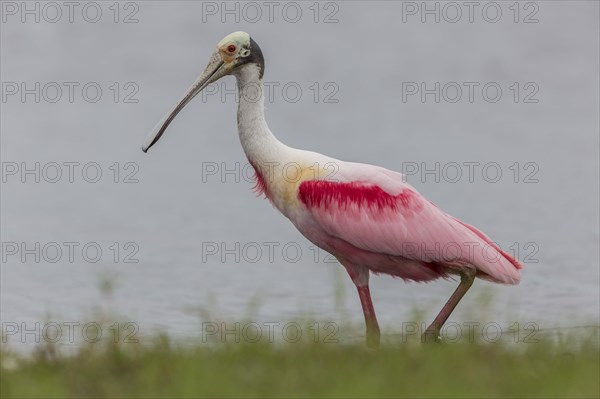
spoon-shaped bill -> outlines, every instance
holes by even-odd
[[[147,137],[142,147],[143,152],[147,152],[161,137],[169,125],[181,110],[199,93],[209,84],[217,80],[221,77],[225,75],[224,67],[224,63],[217,50],[215,51],[203,73],[198,78],[188,90],[184,96],[176,105],[153,129]]]

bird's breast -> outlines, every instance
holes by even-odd
[[[255,172],[255,183],[254,190],[259,195],[263,195],[273,203],[273,205],[286,215],[302,206],[299,196],[299,189],[301,184],[306,181],[325,180],[335,179],[335,166],[331,164],[315,162],[306,162],[292,161],[283,163],[279,162],[263,162],[249,161]]]

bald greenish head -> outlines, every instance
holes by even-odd
[[[148,136],[141,149],[145,152],[158,141],[172,121],[183,108],[198,94],[209,84],[216,81],[225,76],[232,74],[242,66],[248,64],[255,64],[258,68],[260,72],[259,78],[262,79],[264,74],[264,60],[262,52],[259,46],[246,32],[238,31],[228,35],[219,42],[209,61],[204,71],[198,78],[182,98],[175,106],[156,126]]]
[[[260,71],[260,78],[263,78],[265,61],[263,57],[262,52],[254,40],[245,32],[233,32],[223,38],[217,46],[217,50],[225,64],[226,74],[231,74],[239,67],[246,64],[256,64]]]
[[[217,47],[223,61],[227,64],[226,68],[229,74],[233,73],[234,70],[243,65],[253,63],[259,67],[260,73],[260,78],[262,78],[264,73],[264,60],[262,52],[257,43],[246,32],[238,31],[230,34],[220,41]]]

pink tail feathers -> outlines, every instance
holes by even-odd
[[[475,227],[454,218],[459,223],[468,229],[492,248],[498,252],[498,259],[491,260],[486,258],[482,264],[477,264],[476,266],[480,267],[482,271],[486,273],[489,278],[488,279],[496,282],[508,284],[519,284],[521,277],[520,270],[524,267],[519,261],[509,254],[504,251],[486,235]]]

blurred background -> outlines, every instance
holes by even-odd
[[[172,337],[197,337],[201,316],[210,320],[242,320],[280,323],[305,317],[324,321],[361,323],[363,316],[355,289],[343,268],[309,243],[265,199],[257,199],[237,134],[235,84],[233,76],[211,86],[179,115],[158,145],[145,155],[140,148],[145,136],[199,75],[217,43],[231,31],[246,30],[264,50],[268,86],[267,117],[271,130],[289,146],[317,151],[343,160],[370,163],[407,173],[408,182],[447,212],[481,229],[525,264],[521,285],[507,288],[478,280],[450,320],[457,322],[494,322],[504,327],[532,322],[541,329],[568,328],[599,324],[599,49],[598,2],[478,2],[470,9],[460,3],[428,2],[195,2],[144,1],[140,2],[77,2],[73,8],[44,2],[2,2],[1,47],[1,156],[2,160],[0,305],[2,323],[83,322],[101,308],[137,324],[141,335],[163,330]],[[457,285],[452,281],[407,284],[385,276],[373,276],[371,292],[384,334],[401,333],[403,322],[412,321],[417,308],[430,321]],[[470,315],[485,310],[476,320]]]

